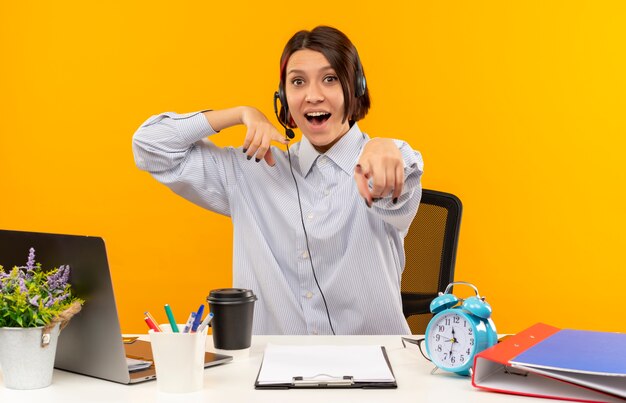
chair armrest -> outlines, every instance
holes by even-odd
[[[430,304],[433,299],[437,297],[438,293],[428,293],[406,292],[401,292],[402,303],[403,311],[405,318],[407,318],[412,315],[421,314],[426,314],[430,313]]]

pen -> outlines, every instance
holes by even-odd
[[[147,317],[150,319],[157,329],[157,331],[162,332],[162,330],[158,324],[157,320],[148,312],[150,311],[145,311],[144,313],[146,317]]]
[[[159,332],[161,331],[151,319],[147,316],[143,318],[145,319],[144,320],[150,329],[151,329],[155,332]]]
[[[197,313],[192,311],[188,318],[182,333],[189,333],[192,329],[193,325],[195,322],[197,315],[195,314]]]
[[[179,333],[179,330],[173,314],[169,304],[165,304],[164,309],[165,307],[166,314],[170,323],[171,329],[172,327],[172,332],[177,333]]]
[[[209,313],[202,323],[200,325],[197,330],[197,332],[202,332],[206,326],[208,326],[212,319],[214,315],[213,313]]]
[[[204,308],[204,305],[200,305],[200,306],[195,316],[195,319],[192,326],[191,331],[192,332],[196,332],[202,320],[202,316]]]

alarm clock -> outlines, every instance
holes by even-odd
[[[444,293],[439,292],[438,296],[430,303],[430,311],[435,314],[428,324],[425,335],[425,345],[427,353],[431,360],[438,368],[461,375],[468,376],[476,354],[497,343],[497,332],[491,317],[492,310],[485,298],[480,296],[476,287],[470,283],[460,281],[451,283],[447,286]],[[449,292],[454,285],[465,285],[471,287],[477,295],[462,300]]]

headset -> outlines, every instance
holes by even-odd
[[[289,147],[287,143],[287,151],[290,169],[295,185],[298,200],[301,222],[305,237],[305,241],[314,280],[322,298],[326,312],[328,321],[333,335],[336,335],[329,312],[328,305],[325,297],[318,282],[313,264],[306,228],[304,221],[303,214],[302,205],[300,197],[298,185],[293,169]],[[287,121],[289,115],[289,111],[284,88],[285,85],[282,79],[282,70],[281,72],[281,80],[278,89],[274,94],[273,104],[275,114],[279,123],[285,130],[285,135],[290,139],[294,139],[295,135],[293,130],[285,125],[281,116]],[[366,81],[360,59],[358,53],[355,48],[356,57],[355,76],[355,97],[359,98],[365,94],[366,90]],[[279,115],[278,100],[281,103]]]
[[[274,94],[274,111],[280,124],[286,131],[286,135],[289,139],[293,139],[295,135],[293,131],[285,125],[289,116],[289,109],[285,92],[285,84],[282,78],[282,70],[281,72],[281,79],[279,83],[278,90]],[[358,52],[355,47],[355,57],[356,61],[354,82],[355,96],[357,99],[365,94],[367,87],[366,79],[364,75],[362,66]],[[277,103],[280,100],[280,113],[279,111]]]

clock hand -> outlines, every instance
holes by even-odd
[[[452,334],[451,343],[450,347],[451,346],[449,355],[451,358],[453,350],[453,346],[456,341],[455,336],[454,327],[452,327]]]

